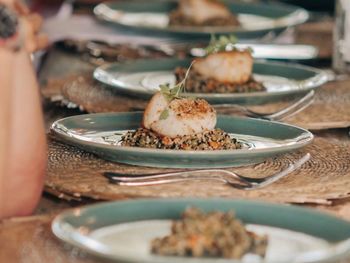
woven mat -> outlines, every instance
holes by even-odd
[[[343,80],[345,81],[330,82],[317,90],[313,104],[295,116],[285,119],[285,122],[289,123],[313,130],[319,130],[333,128],[343,128],[350,127],[350,80]],[[288,104],[284,102],[267,105],[251,107],[252,109],[263,112],[273,112],[288,105]]]
[[[44,90],[48,94],[59,88],[61,93],[65,99],[79,106],[86,111],[91,113],[104,112],[117,112],[134,110],[135,105],[139,108],[143,108],[146,102],[140,99],[120,94],[114,89],[101,85],[93,80],[89,75],[82,75],[80,76],[71,76],[67,78],[51,82]],[[314,103],[309,107],[303,111],[292,117],[283,121],[308,129],[315,130],[350,127],[350,80],[346,80],[329,83],[325,85],[317,90]],[[271,104],[249,107],[260,112],[267,113],[274,112],[287,106],[291,102],[281,102]],[[232,114],[238,114],[238,112],[231,111]],[[227,110],[219,113],[229,113]]]
[[[49,143],[49,163],[46,181],[46,188],[51,189],[63,194],[75,197],[87,197],[95,199],[110,200],[139,197],[212,197],[249,198],[265,200],[276,202],[299,203],[332,204],[332,200],[350,197],[350,140],[342,141],[335,139],[316,137],[314,143],[301,151],[272,160],[268,160],[260,164],[252,166],[231,169],[246,176],[257,177],[266,176],[282,169],[289,163],[307,152],[311,153],[312,159],[303,168],[269,187],[260,190],[246,191],[234,189],[227,185],[210,181],[197,181],[155,186],[139,187],[126,187],[110,184],[101,174],[105,171],[113,171],[137,174],[144,174],[166,170],[162,169],[141,167],[115,163],[102,160],[94,155],[51,139]]]

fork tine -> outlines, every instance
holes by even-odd
[[[211,105],[217,109],[224,108],[232,108],[237,109],[246,115],[250,117],[263,119],[270,120],[275,120],[275,121],[284,119],[288,117],[290,117],[298,113],[306,108],[311,105],[314,99],[314,94],[315,94],[314,90],[309,91],[306,95],[287,107],[274,113],[270,114],[262,114],[251,110],[241,105],[231,104],[223,104]]]
[[[308,107],[313,101],[315,92],[316,91],[312,90],[309,92],[303,97],[291,105],[286,108],[279,111],[275,113],[268,115],[264,116],[266,117],[273,120],[280,120],[290,116],[294,115]]]
[[[288,106],[288,107],[276,112],[271,114],[263,114],[256,112],[253,111],[244,106],[236,104],[212,104],[213,107],[217,109],[229,108],[233,108],[238,110],[246,115],[250,117],[277,121],[282,120],[288,117],[290,117],[300,112],[311,105],[313,103],[315,91],[313,89],[309,92],[303,97],[294,103]],[[144,108],[135,106],[132,110],[144,110]]]

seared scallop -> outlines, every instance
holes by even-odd
[[[207,57],[203,58],[196,59],[196,61],[193,65],[193,69],[202,75],[209,78],[213,78],[220,82],[227,83],[243,84],[247,82],[252,74],[253,62],[253,58],[250,52],[247,50],[242,51],[238,50],[231,51],[225,52],[220,52],[208,55]]]
[[[198,99],[182,98],[174,99],[169,102],[167,98],[162,93],[158,92],[151,99],[145,110],[143,118],[143,127],[151,130],[163,136],[174,138],[178,136],[182,136],[195,134],[214,129],[216,124],[216,113],[212,106],[209,105],[209,103],[202,99]]]
[[[210,19],[215,18],[222,18],[229,17],[232,15],[230,11],[224,4],[216,0],[180,0],[179,5],[179,10],[183,15],[192,19],[199,24]]]

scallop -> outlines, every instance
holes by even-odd
[[[180,136],[191,135],[214,129],[216,124],[216,113],[212,106],[206,101],[202,99],[179,98],[169,101],[162,93],[158,92],[152,98],[146,108],[143,117],[143,127],[151,130],[162,136],[173,138]]]
[[[219,17],[222,18],[231,16],[231,13],[226,6],[218,1],[214,0],[180,0],[179,7],[180,11],[183,15],[192,19],[199,24],[204,22],[210,19]]]
[[[211,54],[204,58],[195,59],[197,60],[193,65],[193,69],[202,75],[207,77],[216,79],[218,81],[225,83],[243,84],[247,82],[251,76],[253,67],[253,58],[250,52],[246,50],[242,51],[238,50],[231,51],[221,52]]]

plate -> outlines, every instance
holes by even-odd
[[[320,213],[312,210],[298,207],[240,200],[216,199],[148,199],[142,200],[114,202],[100,204],[83,208],[78,208],[64,213],[55,218],[52,225],[53,232],[58,238],[98,256],[114,260],[118,262],[171,263],[194,263],[205,262],[210,263],[219,262],[228,263],[241,262],[248,263],[262,262],[267,263],[340,262],[339,259],[350,255],[350,223],[329,215]],[[265,262],[256,256],[247,254],[241,261],[210,258],[193,258],[156,256],[151,254],[149,248],[150,240],[157,237],[161,237],[169,233],[171,220],[179,218],[182,212],[189,206],[197,207],[205,211],[235,211],[237,218],[241,219],[254,232],[268,235],[269,243]]]
[[[94,114],[80,115],[66,118],[56,121],[52,126],[52,131],[67,143],[77,146],[87,151],[93,152],[103,158],[111,161],[136,165],[157,167],[198,168],[232,167],[257,163],[261,162],[270,157],[295,150],[305,146],[313,141],[313,136],[310,132],[300,128],[281,123],[247,118],[243,118],[228,116],[218,116],[217,126],[239,140],[244,145],[243,149],[234,150],[196,151],[153,149],[121,146],[117,143],[126,131],[139,128],[142,120],[142,113],[104,113],[100,114]]]
[[[229,103],[242,104],[261,104],[289,98],[303,94],[322,85],[328,81],[328,76],[324,71],[314,68],[295,64],[272,62],[254,62],[253,73],[256,80],[263,82],[267,90],[262,92],[228,93],[185,93],[192,97],[202,98],[213,104]],[[94,78],[102,83],[118,90],[118,91],[129,95],[136,96],[146,99],[150,98],[153,94],[159,90],[159,85],[167,83],[174,84],[175,80],[174,71],[176,67],[188,67],[192,60],[188,59],[160,59],[152,60],[140,60],[130,63],[125,63],[121,64],[117,63],[104,65],[96,69],[93,74]]]
[[[278,33],[288,27],[297,25],[306,22],[309,16],[308,12],[301,8],[283,4],[263,3],[247,3],[236,1],[225,1],[225,5],[236,15],[242,26],[236,27],[192,27],[188,26],[180,27],[168,27],[169,19],[168,14],[177,7],[177,1],[167,1],[155,0],[144,2],[140,1],[118,2],[108,2],[97,5],[94,9],[94,14],[103,21],[109,22],[125,28],[145,33],[151,33],[171,37],[209,37],[211,33],[222,34],[234,34],[240,39],[258,38],[263,36],[272,31]]]

